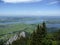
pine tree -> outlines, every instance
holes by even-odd
[[[36,41],[36,32],[34,31],[31,37],[31,40],[30,45],[36,45],[37,44]]]
[[[46,35],[46,26],[44,21],[41,26],[39,24],[37,27],[36,31],[34,31],[31,38],[31,42],[30,45],[42,45],[42,42]]]

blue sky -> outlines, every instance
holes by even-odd
[[[0,0],[0,17],[1,15],[6,16],[25,16],[29,15],[33,16],[31,15],[36,16],[41,16],[39,15],[43,16],[41,15],[46,16],[44,15],[49,16],[57,16],[55,15],[60,16],[60,0]]]

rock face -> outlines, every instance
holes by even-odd
[[[16,39],[20,39],[21,36],[25,38],[26,36],[26,32],[22,31],[23,32],[20,32],[16,34],[8,40],[5,44],[6,45],[12,44],[12,42],[18,40]]]
[[[21,32],[20,34],[20,38],[22,35],[22,37],[26,37],[26,33],[25,32]]]

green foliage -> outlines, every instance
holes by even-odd
[[[53,36],[54,36],[55,40],[58,40],[59,42],[60,38],[60,30],[56,32],[55,32]]]
[[[43,23],[40,27],[40,25],[37,26],[37,30],[33,32],[31,39],[30,45],[43,45],[43,40],[46,36],[46,26],[44,22]]]
[[[53,45],[57,45],[57,41],[53,41],[52,44]]]
[[[27,39],[21,36],[20,39],[17,40],[12,43],[12,45],[27,45]]]
[[[54,37],[53,45],[60,45],[60,30],[58,30],[58,31],[53,33],[53,39]]]
[[[21,38],[13,42],[11,45],[60,45],[60,30],[56,32],[53,33],[47,33],[46,26],[45,22],[43,22],[40,26],[38,23],[36,30],[33,29],[33,26],[31,25],[28,26],[28,25],[24,25],[30,29],[26,29],[25,31],[31,34],[31,35],[28,36],[28,37],[25,37],[25,38],[24,37],[20,37]],[[4,44],[4,41],[1,40],[0,42],[1,42],[0,45],[3,45]],[[30,31],[34,33],[30,33]],[[24,26],[22,26],[22,29]],[[31,31],[31,30],[34,30],[34,31]],[[27,30],[29,30],[28,32]],[[19,27],[19,26],[18,27]],[[35,27],[36,27],[36,26]],[[32,28],[32,29],[31,28]]]
[[[46,39],[42,40],[42,45],[52,45],[52,40],[44,38]]]
[[[2,40],[0,40],[0,45],[4,45],[4,41]]]

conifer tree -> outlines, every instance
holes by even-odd
[[[46,26],[44,21],[41,26],[39,24],[37,27],[36,31],[33,32],[30,45],[42,45],[42,42],[46,35]]]
[[[31,37],[31,40],[30,45],[36,45],[36,32],[34,31]]]

